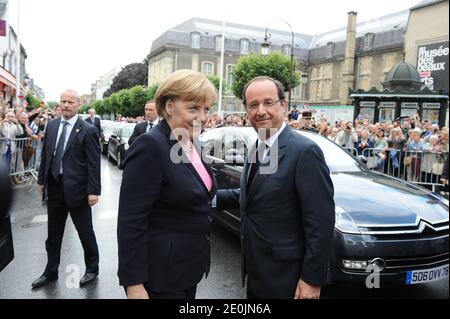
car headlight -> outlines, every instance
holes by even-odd
[[[351,217],[342,207],[336,205],[335,210],[336,217],[335,228],[337,229],[343,233],[352,234],[356,234],[360,235],[360,232],[358,227],[354,221]]]

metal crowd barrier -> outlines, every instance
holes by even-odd
[[[363,155],[367,160],[366,166],[370,169],[376,171],[416,184],[427,187],[436,193],[445,186],[440,180],[448,153],[442,152],[412,151],[406,151],[394,149],[390,149],[385,151],[380,149],[368,148],[364,149],[361,154],[354,148],[348,148],[347,150],[354,155]]]
[[[6,166],[9,171],[9,175],[18,183],[23,182],[31,176],[37,180],[38,171],[40,163],[42,144],[40,141],[35,141],[30,138],[16,139],[12,139],[0,138],[0,161]]]

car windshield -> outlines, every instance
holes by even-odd
[[[293,131],[297,134],[300,134],[305,137],[313,141],[320,147],[324,154],[327,165],[332,173],[351,172],[359,172],[363,170],[362,166],[348,153],[333,142],[317,134],[315,134],[305,131]],[[256,141],[257,135],[253,129],[244,128],[242,132],[246,138],[249,149]]]
[[[109,124],[107,124],[102,127],[103,129],[104,134],[109,135],[111,135],[116,127],[118,126],[113,123]]]
[[[362,168],[358,162],[348,153],[333,142],[319,135],[302,131],[296,131],[297,133],[302,135],[308,138],[316,143],[321,149],[323,151],[326,162],[329,168],[332,173],[347,172],[358,172],[362,170]]]
[[[134,129],[134,126],[124,126],[122,130],[122,136],[123,138],[127,138],[131,137],[132,134]]]

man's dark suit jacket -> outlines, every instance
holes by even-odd
[[[208,274],[210,265],[210,245],[209,240],[211,217],[211,204],[216,192],[216,185],[210,166],[204,165],[213,180],[213,188],[209,193],[194,167],[189,163],[171,161],[171,149],[175,147],[175,154],[185,154],[177,149],[178,143],[170,139],[171,129],[164,119],[158,126],[137,139],[127,152],[120,194],[118,222],[118,247],[119,265],[118,274],[120,285],[125,287],[133,285],[144,284],[147,290],[155,292],[169,292],[185,290],[194,286],[200,281],[204,274]]]
[[[102,133],[101,124],[100,118],[96,117],[94,117],[94,122],[93,124],[92,120],[90,116],[85,119],[86,122],[96,127],[98,134],[99,138],[100,137]]]
[[[136,125],[132,134],[130,138],[129,139],[129,145],[132,145],[137,138],[147,132],[148,125],[148,121],[145,121],[137,124]],[[153,128],[156,127],[155,125]]]
[[[333,237],[335,218],[334,191],[329,171],[320,147],[310,140],[293,132],[288,126],[278,137],[278,170],[270,175],[257,173],[247,194],[247,177],[250,166],[247,158],[241,179],[241,188],[236,190],[218,190],[217,207],[220,210],[240,207],[241,213],[242,264],[242,275],[244,280],[246,273],[254,295],[264,298],[293,298],[299,278],[312,286],[321,286],[325,276]],[[255,153],[255,146],[249,153]]]
[[[77,208],[87,205],[87,195],[101,195],[100,158],[100,146],[96,128],[79,118],[72,130],[63,155],[63,180],[65,199],[66,203],[69,208]],[[49,122],[44,139],[38,179],[38,184],[47,186],[53,157],[61,119],[59,118]],[[44,198],[47,196],[44,192]]]

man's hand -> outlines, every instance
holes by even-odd
[[[143,285],[135,285],[133,286],[128,286],[127,289],[127,298],[130,299],[150,299],[148,294],[146,290]]]
[[[95,206],[98,202],[98,196],[96,195],[88,195],[88,202],[89,206]]]
[[[297,286],[294,299],[319,299],[320,297],[321,287],[318,287],[312,286],[300,279]]]
[[[41,194],[45,193],[44,192],[44,185],[38,185],[38,189]]]

